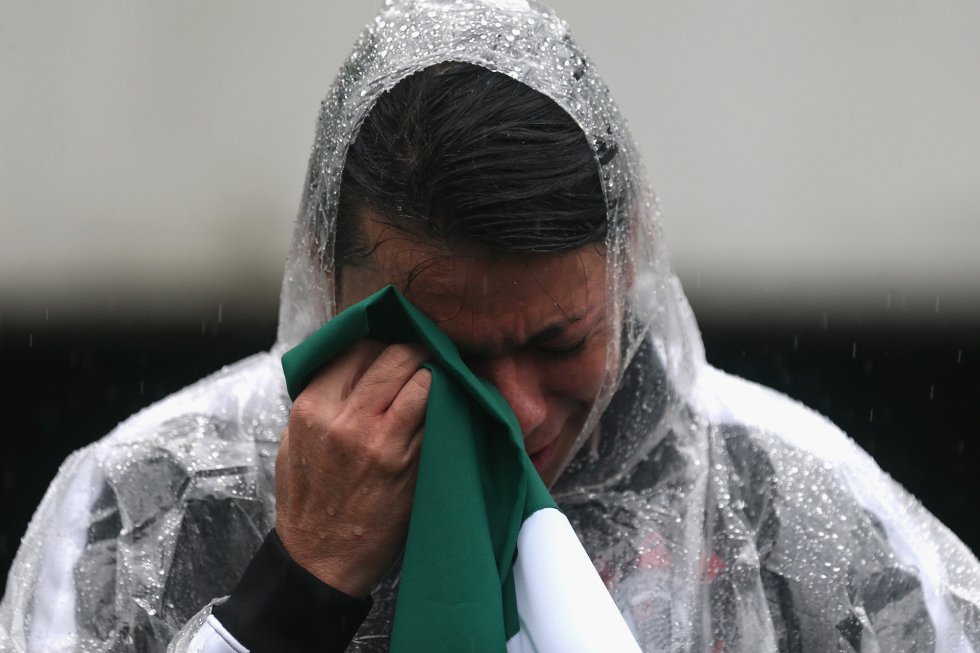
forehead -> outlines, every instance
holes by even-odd
[[[460,251],[389,231],[379,237],[370,259],[381,284],[391,283],[402,289],[410,300],[438,324],[464,350],[482,351],[501,350],[520,345],[543,330],[562,324],[585,324],[605,311],[605,253],[602,248],[590,246],[560,254],[497,255]]]
[[[521,309],[525,312],[537,314],[579,315],[594,304],[604,283],[604,258],[593,251],[560,254],[496,257],[473,255],[459,255],[430,259],[406,287],[409,298],[423,305],[452,304],[474,314],[492,314],[500,311]],[[452,318],[449,314],[433,316],[442,321]]]

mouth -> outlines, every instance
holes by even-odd
[[[530,458],[539,475],[543,475],[543,471],[546,469],[553,458],[557,450],[560,438],[556,436],[546,445],[533,453],[529,453]]]

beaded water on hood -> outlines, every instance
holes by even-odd
[[[573,40],[564,21],[540,4],[520,1],[454,2],[420,0],[389,3],[360,36],[322,105],[304,193],[282,291],[278,346],[284,348],[299,342],[333,315],[333,238],[344,158],[359,126],[379,96],[406,77],[425,68],[449,61],[472,63],[510,76],[551,98],[573,118],[587,136],[600,172],[607,205],[607,316],[623,335],[608,358],[619,364],[607,371],[607,380],[580,435],[578,450],[590,436],[596,441],[601,416],[644,337],[651,335],[671,388],[679,396],[689,386],[703,357],[698,332],[663,245],[661,220],[654,195],[646,183],[642,165],[625,122],[595,68]],[[644,443],[618,441],[619,454],[603,472],[591,464],[585,483],[606,482],[629,456],[658,438],[644,437]]]
[[[565,109],[579,123],[594,148],[612,214],[625,213],[628,207],[622,205],[635,195],[630,184],[638,175],[629,134],[608,91],[585,56],[573,42],[563,21],[543,8],[523,2],[423,2],[387,3],[386,8],[365,30],[337,78],[321,109],[304,207],[306,212],[315,207],[317,213],[303,216],[316,221],[318,234],[329,230],[332,225],[321,223],[335,214],[335,201],[346,151],[364,117],[380,95],[408,75],[445,61],[464,61],[503,73],[545,94]],[[329,239],[325,238],[319,247],[328,247]]]

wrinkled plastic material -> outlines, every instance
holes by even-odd
[[[324,102],[282,292],[279,337],[274,349],[231,366],[132,417],[105,438],[68,458],[36,513],[13,565],[0,612],[0,651],[163,651],[188,651],[213,599],[227,594],[274,520],[273,466],[278,440],[290,410],[277,357],[332,315],[332,237],[340,177],[348,144],[378,96],[408,75],[441,61],[465,61],[506,74],[550,96],[578,122],[594,149],[609,207],[608,317],[623,333],[605,384],[574,455],[553,491],[645,651],[843,652],[980,652],[980,564],[958,540],[828,421],[783,396],[714,370],[705,363],[697,327],[664,250],[659,213],[629,132],[594,67],[569,37],[565,24],[545,8],[518,0],[447,2],[390,2],[361,37]],[[397,580],[393,577],[375,592],[376,606],[350,648],[357,651],[386,651]]]

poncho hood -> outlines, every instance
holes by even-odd
[[[704,359],[699,333],[664,246],[661,214],[625,120],[592,63],[574,41],[565,22],[540,3],[511,0],[460,2],[428,0],[390,1],[361,35],[323,102],[282,289],[277,348],[285,349],[301,341],[334,315],[334,240],[342,174],[347,151],[364,119],[380,96],[405,78],[431,66],[451,61],[474,64],[508,76],[551,98],[581,127],[593,152],[602,183],[607,212],[607,320],[622,331],[618,352],[610,352],[606,383],[580,435],[579,447],[592,435],[591,463],[597,463],[601,418],[641,346],[653,347],[656,353],[646,362],[656,364],[655,374],[661,390],[658,413],[678,407]],[[650,448],[663,433],[655,430],[634,441],[602,442],[609,465],[580,464],[573,486],[597,485],[620,473],[633,454]],[[567,474],[562,486],[569,487]]]

